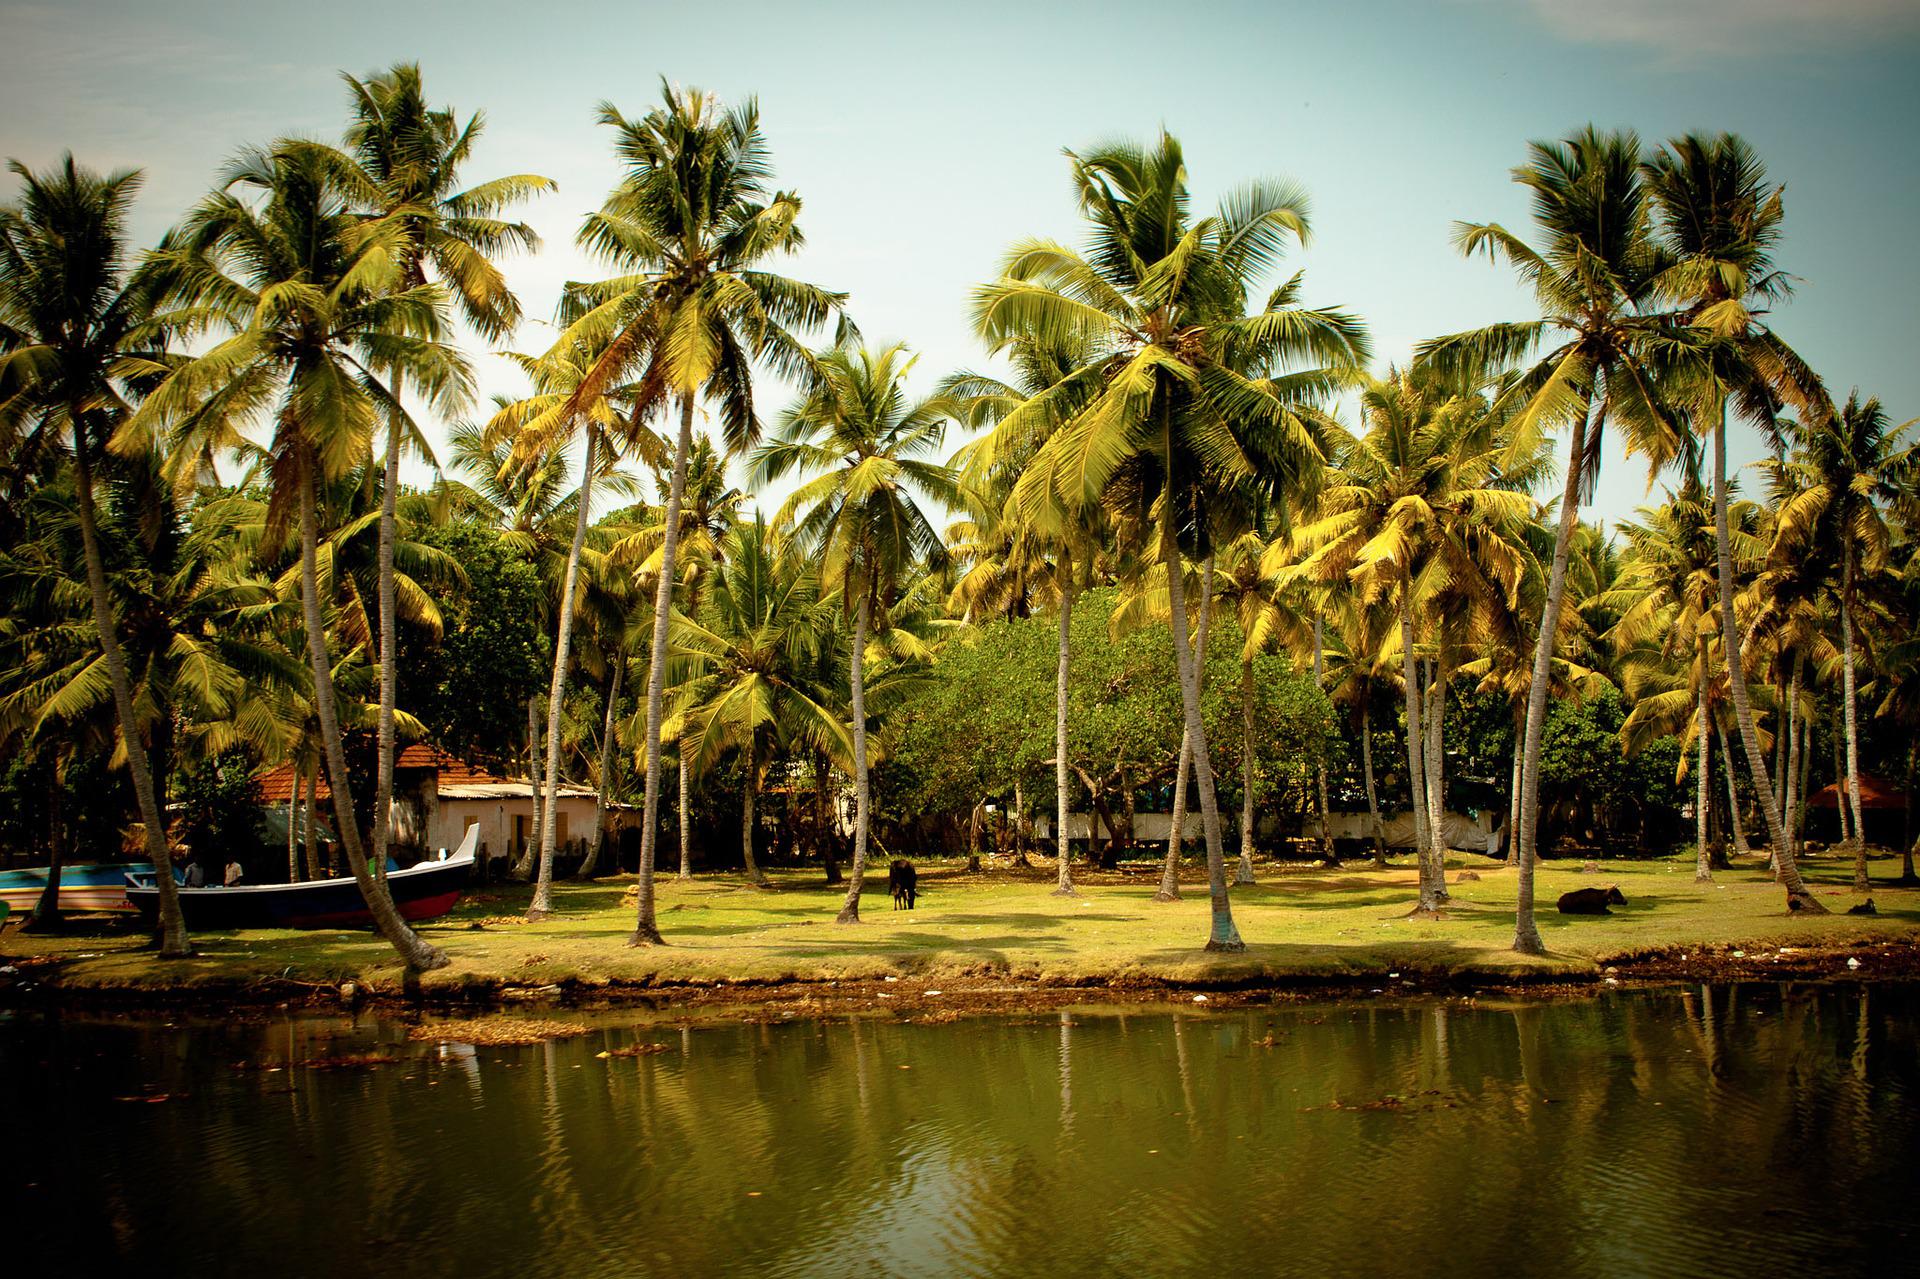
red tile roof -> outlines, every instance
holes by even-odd
[[[450,785],[499,782],[507,780],[484,769],[473,766],[430,744],[418,743],[404,746],[395,757],[396,771],[433,769],[439,785]],[[292,798],[295,784],[295,770],[291,764],[283,764],[257,775],[263,804],[285,804]],[[316,798],[330,801],[331,793],[323,768],[317,780]]]

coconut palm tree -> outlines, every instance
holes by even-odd
[[[281,533],[290,519],[298,525],[302,601],[314,699],[342,847],[377,926],[412,970],[441,966],[446,957],[412,932],[371,870],[355,823],[317,569],[320,487],[364,461],[378,420],[404,412],[386,376],[395,373],[439,411],[457,414],[471,395],[470,370],[446,338],[446,291],[436,283],[406,287],[401,274],[406,240],[399,227],[370,228],[352,211],[315,155],[298,149],[244,152],[221,190],[203,201],[151,259],[165,293],[231,334],[167,374],[122,431],[131,439],[162,438],[183,467],[243,441],[242,430],[262,418],[273,423],[268,465],[270,526]]]
[[[856,804],[853,866],[838,923],[857,923],[869,842],[870,804],[866,678],[869,636],[887,628],[887,613],[913,564],[942,560],[946,550],[927,508],[930,502],[957,502],[953,471],[925,456],[939,447],[955,406],[942,395],[912,400],[905,385],[914,360],[900,343],[877,348],[842,344],[816,356],[817,384],[782,414],[774,438],[752,455],[751,478],[756,487],[791,475],[810,476],[782,505],[775,526],[793,529],[793,544],[821,560],[824,587],[837,591],[853,617],[850,682],[853,756]]]
[[[617,274],[596,283],[570,285],[561,311],[566,328],[554,350],[591,353],[591,363],[573,396],[575,410],[628,379],[637,383],[636,417],[677,402],[680,414],[666,505],[647,694],[646,779],[636,926],[630,944],[659,944],[653,885],[654,842],[659,811],[662,699],[680,523],[696,402],[704,394],[718,407],[724,444],[731,452],[750,448],[760,434],[752,396],[752,365],[756,359],[780,375],[805,381],[811,358],[793,329],[811,330],[841,311],[845,297],[769,272],[766,263],[800,248],[798,195],[767,190],[772,169],[753,100],[727,111],[713,95],[662,83],[662,104],[637,121],[603,102],[598,118],[616,132],[615,150],[628,172],[578,234],[580,246],[612,266]]]
[[[699,619],[677,618],[674,631],[675,665],[686,664],[688,678],[676,689],[679,750],[694,775],[704,771],[728,748],[740,751],[746,778],[741,847],[749,882],[764,887],[768,883],[754,856],[755,800],[775,747],[824,752],[839,762],[853,755],[847,727],[828,703],[819,698],[809,679],[821,649],[834,641],[836,606],[821,596],[819,573],[802,554],[784,551],[761,518],[734,528],[724,539],[724,554],[717,559]]]
[[[1334,476],[1319,495],[1312,517],[1269,551],[1267,563],[1278,578],[1290,574],[1325,586],[1349,582],[1363,605],[1391,597],[1399,614],[1398,652],[1405,698],[1410,792],[1420,867],[1420,909],[1435,912],[1444,901],[1443,832],[1434,829],[1438,813],[1428,790],[1437,754],[1422,688],[1420,648],[1440,637],[1430,620],[1446,596],[1511,610],[1524,574],[1527,557],[1516,543],[1535,506],[1526,491],[1543,465],[1541,455],[1516,452],[1500,408],[1477,395],[1462,394],[1429,369],[1414,369],[1366,382],[1359,398],[1364,434],[1341,434]],[[1429,678],[1426,691],[1437,693],[1441,681]]]
[[[1833,590],[1841,632],[1841,697],[1845,734],[1847,799],[1853,819],[1855,850],[1855,891],[1869,891],[1860,788],[1855,659],[1855,625],[1863,584],[1886,574],[1893,535],[1888,513],[1906,495],[1920,466],[1920,448],[1909,434],[1920,418],[1894,428],[1877,399],[1862,400],[1856,389],[1838,412],[1828,411],[1802,423],[1794,433],[1796,446],[1785,466],[1798,488],[1778,511],[1771,557],[1777,564],[1839,556],[1839,574]]]
[[[1213,216],[1192,218],[1183,149],[1165,133],[1152,146],[1112,143],[1069,158],[1090,240],[1085,254],[1048,240],[1023,241],[1010,251],[999,279],[975,291],[975,327],[996,351],[1024,340],[1085,342],[1101,353],[1004,418],[993,437],[1012,445],[1055,422],[1011,498],[1024,511],[1057,499],[1070,508],[1105,505],[1115,518],[1148,530],[1170,586],[1169,618],[1207,838],[1211,913],[1209,949],[1243,949],[1228,903],[1219,817],[1201,715],[1198,669],[1185,627],[1184,558],[1203,562],[1212,552],[1214,499],[1225,488],[1256,486],[1287,500],[1316,477],[1323,462],[1317,423],[1277,387],[1274,377],[1309,367],[1358,368],[1367,355],[1361,326],[1341,312],[1301,308],[1287,283],[1250,311],[1249,297],[1291,240],[1305,237],[1308,225],[1305,196],[1287,183],[1253,182],[1231,191]]]
[[[1785,218],[1780,188],[1768,185],[1763,164],[1737,135],[1688,135],[1671,141],[1644,164],[1645,186],[1655,205],[1669,263],[1655,284],[1661,295],[1679,307],[1697,349],[1688,372],[1696,422],[1711,435],[1722,635],[1730,668],[1738,674],[1730,693],[1754,789],[1763,810],[1790,908],[1822,913],[1824,908],[1802,885],[1777,794],[1767,773],[1745,679],[1742,635],[1734,603],[1733,568],[1727,523],[1726,420],[1730,408],[1777,441],[1774,411],[1783,398],[1806,414],[1817,411],[1825,396],[1818,377],[1763,322],[1768,307],[1790,294],[1791,282],[1772,260]]]
[[[129,415],[128,382],[166,366],[165,331],[152,323],[153,295],[142,281],[128,278],[126,219],[142,178],[128,169],[104,177],[82,168],[68,154],[54,170],[37,174],[16,162],[9,166],[22,185],[19,202],[0,207],[0,434],[9,467],[22,474],[64,442],[71,448],[75,474],[75,509],[84,554],[89,605],[150,857],[157,870],[162,956],[189,956],[191,947],[175,895],[164,818],[158,799],[108,582],[95,497],[98,472],[109,443]]]
[[[350,90],[353,115],[342,151],[307,142],[293,145],[317,150],[332,179],[364,215],[397,226],[403,237],[398,252],[398,284],[415,289],[432,277],[442,282],[456,314],[484,337],[495,340],[511,334],[520,320],[520,305],[492,257],[507,249],[538,250],[539,238],[528,224],[499,219],[497,213],[554,187],[549,178],[521,173],[463,188],[460,173],[483,133],[484,119],[478,112],[461,124],[454,110],[430,106],[417,63],[397,63],[384,73],[364,79],[342,74]],[[390,835],[394,753],[397,626],[393,558],[402,443],[409,438],[426,452],[404,413],[388,414],[378,533],[378,585],[380,689],[376,774],[370,856],[377,869],[385,866]],[[388,369],[390,387],[397,399],[405,387],[399,370]]]
[[[552,869],[556,842],[562,718],[570,666],[573,631],[583,592],[582,568],[596,480],[619,479],[618,462],[627,451],[659,461],[659,439],[641,425],[645,393],[623,386],[609,386],[606,394],[581,400],[577,388],[592,372],[592,361],[558,349],[540,357],[516,356],[535,387],[533,395],[500,408],[485,429],[490,437],[513,440],[513,461],[532,468],[544,467],[576,437],[583,440],[580,484],[573,500],[573,526],[560,578],[554,663],[548,698],[548,726],[536,886],[527,914],[528,920],[542,920],[552,914]]]
[[[1525,361],[1524,372],[1504,385],[1500,399],[1513,407],[1513,445],[1530,454],[1544,437],[1563,424],[1570,427],[1564,490],[1534,655],[1522,760],[1515,950],[1529,955],[1545,953],[1533,916],[1533,873],[1538,817],[1538,764],[1553,657],[1566,590],[1567,565],[1581,500],[1592,492],[1606,427],[1614,422],[1627,430],[1629,447],[1657,470],[1684,454],[1684,431],[1660,393],[1675,323],[1658,309],[1657,283],[1668,261],[1655,240],[1640,168],[1640,143],[1631,132],[1602,132],[1588,126],[1562,142],[1532,142],[1527,163],[1513,171],[1514,180],[1529,189],[1540,244],[1537,248],[1498,224],[1459,223],[1455,239],[1462,252],[1506,259],[1535,294],[1542,316],[1422,342],[1418,358],[1448,373],[1483,378]]]

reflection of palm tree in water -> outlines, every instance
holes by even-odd
[[[1073,1022],[1069,1013],[1063,1009],[1059,1014],[1059,1068],[1061,1125],[1063,1137],[1072,1135],[1073,1127],[1070,1052],[1070,1033]]]

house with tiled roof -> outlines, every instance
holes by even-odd
[[[418,743],[405,746],[396,754],[391,822],[395,849],[417,853],[457,848],[471,827],[480,826],[480,845],[487,857],[517,858],[535,827],[533,787],[529,779],[504,776],[462,760],[435,746]],[[306,802],[310,794],[321,807],[317,825],[329,826],[331,793],[323,768],[313,777],[300,776],[292,764],[283,764],[257,775],[263,804],[282,813]],[[592,832],[597,800],[592,788],[562,783],[556,808],[556,847],[563,850],[576,841],[583,845]],[[637,827],[638,813],[631,805],[608,804],[603,818],[612,848],[618,850],[620,834],[629,826]]]

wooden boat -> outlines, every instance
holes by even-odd
[[[185,922],[190,931],[213,931],[244,928],[354,928],[370,926],[372,920],[355,878],[347,877],[297,883],[184,888],[178,890]],[[412,922],[446,915],[456,903],[474,864],[478,835],[476,824],[454,854],[388,873],[385,880],[401,915]],[[128,875],[126,894],[150,926],[158,921],[158,890],[151,870],[143,876]]]
[[[131,911],[135,909],[127,894],[127,873],[151,875],[154,867],[148,862],[133,863],[65,865],[61,873],[60,905],[63,911]],[[0,899],[21,915],[29,914],[37,903],[50,875],[49,867],[0,872]]]

